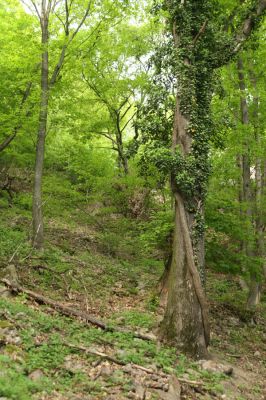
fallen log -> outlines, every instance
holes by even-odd
[[[108,326],[107,324],[93,317],[89,313],[71,308],[40,294],[26,288],[17,283],[13,283],[7,279],[1,279],[0,281],[8,287],[12,292],[25,294],[39,303],[47,305],[54,309],[63,315],[67,316],[80,318],[86,322],[91,324],[105,331],[112,332],[117,332],[121,333],[130,334],[134,337],[144,340],[152,341],[156,339],[154,335],[143,334],[139,332],[134,332],[121,328],[116,328]]]

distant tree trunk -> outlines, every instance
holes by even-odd
[[[252,244],[253,229],[252,206],[251,172],[250,171],[250,151],[248,141],[246,138],[244,151],[242,157],[242,179],[243,185],[242,190],[244,206],[246,218],[248,223],[251,227],[249,230],[251,235],[245,239],[243,245],[246,256],[251,259],[255,254]],[[240,101],[241,119],[243,126],[248,126],[250,121],[249,120],[249,114],[246,96],[245,92],[246,88],[244,74],[244,67],[242,59],[238,57],[237,67],[238,69],[239,85],[241,96]],[[260,285],[257,280],[257,276],[255,272],[251,270],[250,275],[249,293],[248,295],[247,306],[250,307],[257,305],[259,301],[260,297]]]
[[[43,6],[42,11],[41,20],[42,40],[41,40],[43,51],[42,55],[41,74],[41,97],[39,117],[39,122],[37,143],[36,150],[35,171],[34,182],[33,205],[33,247],[40,250],[43,246],[43,227],[42,204],[42,184],[43,168],[45,149],[45,142],[47,127],[48,106],[49,94],[49,84],[48,79],[49,70],[48,47],[48,29],[49,17]]]
[[[64,38],[65,42],[61,49],[58,61],[54,68],[49,82],[49,55],[48,51],[49,31],[49,20],[50,14],[54,12],[56,7],[61,2],[42,0],[39,3],[34,0],[29,1],[34,8],[40,21],[42,36],[41,40],[42,48],[41,79],[41,94],[39,118],[38,133],[36,150],[35,169],[34,183],[33,202],[33,247],[40,250],[43,246],[44,237],[43,232],[42,199],[42,182],[45,148],[45,142],[47,130],[48,107],[49,99],[49,91],[55,84],[64,63],[68,45],[71,43],[83,25],[89,13],[93,1],[88,0],[84,13],[79,23],[75,22],[76,28],[70,36],[70,25],[72,18],[70,18],[70,11],[71,7],[67,0],[63,1],[65,8],[65,21],[60,20],[62,23],[65,36]]]
[[[255,169],[255,202],[256,216],[254,226],[255,224],[256,246],[256,256],[260,258],[265,260],[264,227],[265,228],[263,213],[263,200],[264,190],[263,167],[263,161],[260,156],[256,158]],[[250,288],[247,302],[247,306],[251,308],[255,307],[260,301],[262,284],[261,283],[255,274],[250,284]],[[261,145],[261,134],[259,124],[259,98],[255,95],[253,100],[254,108],[253,114],[254,124],[254,135],[258,150]],[[254,89],[254,93],[257,93],[257,81],[255,76],[252,70],[250,72],[250,78]],[[264,260],[262,267],[262,275],[263,275],[265,266],[265,262]]]
[[[121,132],[120,123],[121,123],[120,118],[120,113],[119,111],[115,113],[116,125],[116,136],[115,134],[116,142],[116,146],[118,154],[118,165],[121,170],[123,170],[124,175],[127,175],[129,171],[128,168],[128,160],[126,156],[124,147],[123,138],[123,133]]]
[[[120,168],[123,172],[125,176],[128,175],[129,170],[128,167],[128,160],[126,156],[124,151],[124,147],[122,141],[117,140],[118,158],[118,162],[119,170]]]

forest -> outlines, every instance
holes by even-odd
[[[0,389],[0,399],[27,400],[195,400],[199,399],[252,400],[266,399],[266,76],[266,0],[0,0]]]

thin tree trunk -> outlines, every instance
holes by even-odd
[[[253,222],[252,209],[252,198],[251,179],[250,166],[249,145],[247,140],[245,139],[244,150],[242,157],[242,184],[243,182],[242,191],[242,198],[244,203],[245,213],[248,225],[250,226],[249,230],[250,234],[243,242],[243,246],[246,256],[250,258],[254,256],[254,253],[252,243],[252,239],[253,231],[252,227]],[[244,74],[244,67],[242,59],[238,58],[237,66],[238,70],[239,86],[241,94],[240,102],[241,120],[243,126],[249,126],[249,114],[246,96],[245,94],[246,88]],[[260,298],[259,289],[260,285],[257,281],[256,273],[253,271],[250,272],[251,281],[249,285],[249,291],[247,303],[247,306],[250,307],[258,303]]]
[[[48,26],[49,16],[42,10],[41,24],[42,32],[42,40],[41,42],[43,47],[41,71],[41,99],[39,117],[39,121],[38,136],[36,150],[35,172],[34,181],[33,206],[33,247],[40,250],[43,246],[43,227],[42,204],[42,184],[43,168],[45,149],[45,143],[47,127],[48,106],[49,96],[49,85],[48,78],[49,70],[48,47]]]
[[[256,160],[255,169],[255,199],[256,217],[255,221],[256,247],[256,256],[265,259],[264,231],[263,208],[262,200],[263,196],[263,183],[262,160],[259,155]],[[261,295],[261,288],[262,286],[258,279],[255,273],[251,282],[248,297],[247,304],[248,308],[252,308],[257,306],[259,304]],[[254,110],[253,114],[254,122],[254,135],[258,150],[261,145],[261,138],[259,128],[259,99],[256,95],[254,98]],[[252,70],[250,73],[250,77],[255,93],[257,92],[257,85],[256,78]],[[265,262],[262,266],[263,270]]]
[[[41,42],[43,50],[41,68],[41,96],[39,118],[38,134],[36,152],[34,186],[33,201],[33,247],[40,249],[43,247],[43,242],[44,238],[43,231],[42,202],[42,183],[43,169],[45,150],[45,143],[47,128],[48,109],[49,97],[49,91],[55,84],[63,65],[65,58],[68,45],[71,43],[80,30],[89,14],[91,8],[92,2],[88,0],[84,13],[80,21],[73,32],[70,37],[70,23],[71,19],[69,14],[70,10],[67,0],[65,0],[65,22],[63,22],[65,34],[65,43],[62,47],[58,61],[51,75],[51,79],[49,83],[49,56],[48,52],[49,28],[49,21],[50,13],[53,13],[57,2],[42,0],[41,2],[41,13],[38,9],[35,2],[32,2],[39,18],[42,32],[42,38]]]
[[[128,162],[127,158],[125,154],[123,141],[122,137],[122,133],[120,129],[119,122],[120,121],[117,121],[117,125],[116,140],[116,145],[118,153],[118,163],[119,169],[122,169],[124,174],[124,175],[128,175],[129,170],[128,169]],[[119,118],[118,116],[117,119]]]

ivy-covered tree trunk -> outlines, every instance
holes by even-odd
[[[225,28],[221,28],[221,22],[224,21],[220,5],[207,0],[165,0],[164,7],[167,14],[167,23],[173,39],[172,44],[167,47],[164,55],[167,60],[162,68],[163,72],[170,70],[175,78],[175,84],[177,92],[174,116],[172,142],[171,179],[172,190],[175,201],[175,223],[172,258],[168,282],[168,296],[164,318],[160,326],[160,333],[163,340],[175,345],[180,350],[197,357],[206,357],[210,336],[206,300],[202,283],[204,279],[204,207],[209,171],[209,140],[213,131],[210,107],[213,90],[215,70],[229,61],[239,50],[244,42],[249,36],[260,16],[266,10],[266,0],[261,0],[254,4],[252,9],[246,8],[240,29],[229,34]]]
[[[195,226],[197,217],[202,216],[202,206],[198,197],[193,195],[189,198],[178,185],[175,173],[172,173],[172,190],[175,201],[175,224],[173,240],[173,247],[171,259],[171,264],[163,290],[168,292],[166,309],[164,318],[161,324],[160,333],[162,338],[175,345],[183,351],[197,357],[207,357],[207,347],[209,343],[209,325],[207,311],[207,305],[199,273],[201,266],[199,262],[204,260],[203,230],[195,237]],[[172,142],[172,149],[174,155],[178,149],[184,158],[192,156],[192,139],[188,131],[190,124],[188,117],[183,115],[180,110],[180,102],[178,93],[176,104]],[[199,208],[194,208],[197,203]],[[189,201],[190,209],[188,206]]]
[[[202,46],[197,46],[207,26],[206,13],[210,12],[203,1],[186,3],[187,2],[166,2],[171,18],[171,26],[174,44],[174,56],[177,60],[175,67],[177,83],[177,90],[172,139],[172,151],[174,162],[174,167],[171,174],[171,186],[175,204],[175,223],[173,243],[172,260],[168,281],[168,295],[165,313],[160,329],[162,339],[173,344],[182,351],[196,357],[206,357],[210,337],[207,304],[203,288],[204,276],[204,220],[203,215],[205,194],[209,171],[208,158],[209,114],[211,95],[213,70],[209,67],[207,59],[201,56]],[[204,40],[205,54],[209,50]]]

